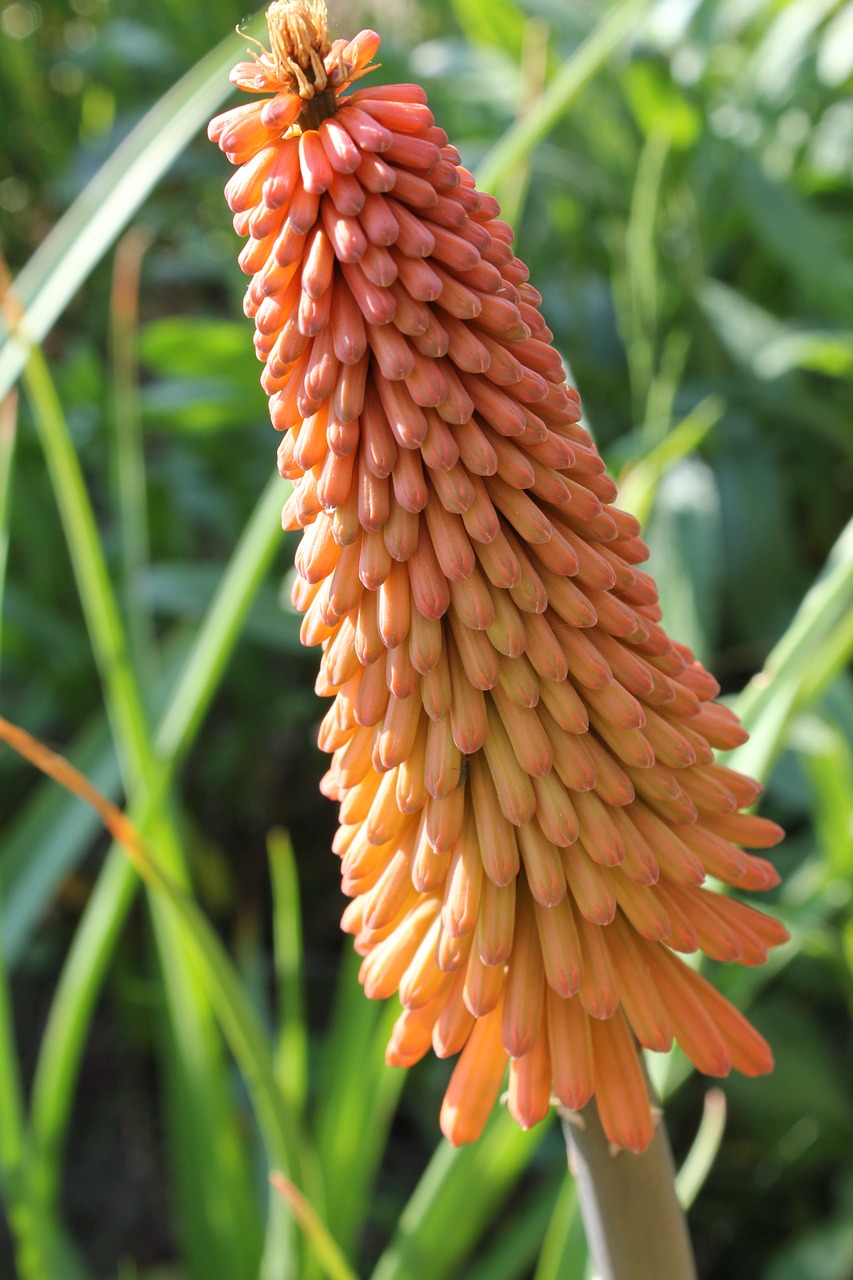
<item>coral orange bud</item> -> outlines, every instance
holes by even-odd
[[[768,888],[778,879],[770,864],[740,847],[765,849],[782,836],[775,823],[743,813],[760,788],[714,761],[713,748],[730,749],[746,736],[731,711],[713,701],[719,687],[688,650],[665,635],[636,520],[613,505],[616,491],[586,429],[531,284],[494,199],[477,188],[415,84],[351,86],[369,71],[380,40],[373,32],[330,42],[322,0],[275,0],[268,12],[271,48],[236,66],[232,78],[243,91],[268,95],[216,117],[209,134],[240,168],[225,189],[237,231],[248,239],[240,257],[273,424],[282,434],[278,468],[294,487],[283,513],[284,528],[303,528],[292,601],[305,615],[302,640],[324,650],[316,690],[335,699],[319,735],[333,759],[322,790],[341,805],[335,848],[350,902],[342,926],[354,935],[368,997],[399,995],[404,1007],[388,1048],[389,1063],[408,1066],[428,1051],[459,1055],[444,1101],[440,1126],[453,1144],[476,1139],[497,1097],[510,1058],[508,1109],[524,1128],[544,1118],[553,1096],[572,1109],[594,1097],[609,1140],[637,1152],[652,1140],[653,1118],[636,1044],[664,1051],[675,1038],[701,1071],[756,1074],[772,1068],[770,1049],[744,1019],[675,953],[701,950],[718,960],[757,964],[787,935],[775,921],[702,885],[708,874],[738,889]]]

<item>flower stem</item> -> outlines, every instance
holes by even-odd
[[[594,1101],[578,1113],[560,1112],[571,1167],[576,1177],[579,1199],[588,1241],[599,1280],[696,1280],[696,1271],[686,1221],[675,1192],[675,1171],[667,1133],[662,1119],[657,1123],[652,1143],[640,1155],[623,1150],[614,1153],[604,1133]]]
[[[157,675],[157,653],[153,620],[142,590],[144,576],[149,567],[149,540],[144,446],[140,413],[138,347],[140,280],[143,257],[150,243],[150,236],[136,226],[126,233],[117,246],[114,261],[110,307],[110,341],[113,371],[113,499],[118,530],[122,573],[122,598],[132,656],[143,683],[150,687]]]

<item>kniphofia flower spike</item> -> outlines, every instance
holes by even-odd
[[[708,875],[738,889],[766,889],[778,880],[768,861],[742,850],[774,845],[782,832],[769,820],[742,812],[759,795],[758,785],[716,762],[712,749],[731,749],[746,738],[734,715],[714,699],[719,687],[688,650],[665,635],[636,520],[613,505],[617,493],[587,432],[532,286],[493,197],[478,190],[416,84],[350,86],[368,72],[380,40],[372,31],[330,42],[321,0],[276,0],[268,11],[271,51],[236,66],[231,79],[256,98],[214,119],[209,134],[239,168],[225,188],[250,283],[245,301],[280,442],[278,468],[294,485],[282,515],[285,529],[303,528],[292,601],[304,615],[302,640],[323,649],[317,692],[335,698],[320,729],[320,746],[333,756],[322,790],[341,805],[335,845],[349,902],[342,921],[364,959],[360,977],[371,999],[398,995],[403,1007],[386,1054],[391,1064],[409,1066],[429,1051],[458,1057],[442,1107],[441,1128],[454,1144],[477,1138],[509,1069],[508,1106],[525,1128],[544,1118],[554,1097],[573,1110],[595,1097],[605,1131],[614,1144],[639,1151],[650,1142],[654,1122],[635,1045],[665,1051],[675,1039],[703,1073],[766,1073],[773,1062],[765,1040],[677,952],[756,966],[787,936],[778,922],[706,886]]]

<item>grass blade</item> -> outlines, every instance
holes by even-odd
[[[158,880],[147,877],[149,903],[166,1015],[163,1020],[166,1099],[170,1110],[169,1143],[176,1174],[178,1210],[190,1274],[210,1280],[236,1280],[257,1269],[262,1242],[259,1207],[253,1194],[248,1154],[243,1137],[245,1121],[235,1105],[229,1067],[215,1018],[220,990],[198,964],[198,940],[187,926],[187,914],[172,909],[178,890],[185,896],[184,886],[170,872],[168,902],[157,892]],[[182,868],[183,862],[173,819],[161,812],[150,830],[162,866]],[[232,978],[227,1000],[239,1000],[250,1007],[236,979]],[[200,910],[196,915],[208,925]]]
[[[139,406],[138,330],[139,318],[139,289],[142,260],[151,239],[143,232],[134,227],[123,237],[116,250],[110,304],[111,345],[113,377],[113,440],[115,487],[114,506],[121,550],[123,602],[136,667],[147,687],[155,673],[155,640],[152,620],[141,590],[142,579],[149,565],[149,546],[145,462]]]
[[[357,1246],[358,1236],[372,1192],[373,1183],[396,1106],[406,1078],[406,1072],[385,1066],[385,1047],[400,1009],[395,1001],[377,1003],[366,1000],[356,978],[361,959],[353,952],[347,953],[340,967],[334,1014],[326,1036],[316,1115],[316,1140],[325,1184],[329,1226],[346,1254],[351,1256]],[[357,1072],[353,1070],[353,1062],[360,1064]]]
[[[46,1242],[54,1227],[50,1217],[46,1220],[34,1192],[20,1068],[6,965],[0,958],[0,1114],[4,1119],[0,1128],[0,1177],[20,1280],[51,1280],[51,1272],[46,1255]]]
[[[534,1276],[534,1280],[584,1280],[587,1268],[588,1248],[578,1203],[577,1184],[571,1174],[567,1174],[563,1181],[543,1243],[537,1267]]]
[[[545,1137],[549,1126],[544,1123],[527,1132],[522,1131],[503,1108],[495,1112],[478,1142],[456,1149],[442,1141],[402,1214],[394,1238],[378,1262],[371,1280],[439,1280],[454,1275],[498,1210],[504,1198]]]
[[[561,1190],[560,1184],[555,1182],[549,1187],[540,1187],[528,1195],[525,1202],[514,1207],[514,1211],[504,1226],[491,1233],[487,1245],[475,1262],[466,1264],[465,1280],[523,1280],[528,1277],[540,1254]]]
[[[230,658],[252,602],[282,544],[280,509],[291,489],[275,472],[268,482],[252,512],[195,639],[191,653],[168,702],[167,710],[155,733],[155,750],[172,770],[182,761],[195,739]]]
[[[822,572],[803,600],[792,622],[769,656],[761,673],[754,678],[739,697],[736,708],[751,736],[749,741],[727,757],[732,766],[759,779],[765,777],[782,744],[792,716],[807,694],[810,701],[816,700],[847,662],[853,649],[853,523],[852,519],[838,539]]]
[[[477,170],[478,185],[485,190],[496,191],[518,165],[523,164],[533,150],[547,135],[568,108],[575,97],[598,71],[630,32],[645,10],[651,7],[650,0],[625,0],[607,12],[593,32],[586,38],[542,93],[533,109],[513,124],[483,159]]]
[[[0,349],[0,400],[9,391],[23,370],[30,347],[42,341],[79,288],[180,153],[231,91],[228,74],[240,44],[232,32],[194,67],[157,102],[111,156],[55,226],[17,278],[15,288],[25,312],[16,333]],[[256,35],[263,30],[262,18],[255,19],[245,27],[245,36]]]
[[[700,401],[665,437],[640,456],[634,457],[619,478],[619,502],[621,507],[631,512],[645,526],[651,513],[656,493],[662,479],[675,465],[697,449],[711,430],[722,419],[726,404],[717,396],[709,396]]]
[[[302,1194],[293,1182],[279,1173],[273,1173],[270,1180],[274,1188],[290,1208],[299,1225],[313,1245],[315,1253],[325,1274],[332,1280],[357,1280],[356,1274],[352,1271],[340,1248],[310,1203]]]
[[[182,940],[191,952],[194,969],[203,984],[246,1081],[271,1161],[293,1172],[300,1166],[300,1145],[298,1131],[277,1087],[272,1057],[264,1033],[253,1008],[243,992],[238,974],[213,928],[195,902],[147,850],[135,825],[70,764],[21,730],[0,718],[0,733],[6,742],[46,773],[94,808],[129,862],[156,896],[155,901],[165,911],[164,919],[183,925]],[[198,1057],[198,1049],[187,1043],[184,1036],[181,1056],[191,1061]],[[195,1001],[186,1010],[190,1024],[195,1012]],[[179,1030],[192,1033],[195,1027],[180,1024]]]
[[[152,902],[154,931],[174,1042],[181,1050],[166,1056],[173,1097],[177,1100],[182,1132],[181,1144],[174,1147],[181,1191],[177,1204],[183,1215],[184,1237],[195,1272],[217,1280],[238,1280],[247,1250],[258,1233],[257,1214],[248,1191],[249,1181],[234,1103],[229,1093],[220,1039],[214,1034],[208,999],[191,972],[182,926],[161,904]],[[26,361],[25,380],[64,527],[93,650],[99,668],[126,794],[135,800],[148,794],[152,799],[149,827],[155,833],[169,874],[176,883],[187,886],[188,877],[168,793],[169,772],[156,757],[140,689],[76,452],[42,353],[34,350]],[[188,1167],[183,1157],[184,1143],[194,1152],[194,1166]],[[91,1009],[89,984],[79,1009]],[[219,1203],[221,1209],[212,1214],[209,1206]]]
[[[87,1029],[113,948],[138,885],[136,874],[119,849],[111,849],[66,960],[51,1007],[35,1078],[32,1113],[39,1145],[54,1161],[67,1125],[69,1107]],[[235,645],[252,600],[281,541],[279,522],[274,516],[280,500],[281,483],[273,479],[258,502],[194,642],[155,735],[155,745],[173,769],[191,747]],[[133,816],[145,830],[158,801],[156,791]],[[62,809],[56,821],[65,821]]]
[[[725,1129],[727,1112],[726,1099],[723,1090],[714,1088],[706,1091],[702,1120],[691,1148],[676,1176],[676,1192],[679,1202],[685,1210],[690,1208],[709,1174],[720,1147]]]
[[[62,1150],[86,1035],[115,945],[120,937],[138,886],[138,876],[118,849],[113,847],[98,877],[59,977],[41,1041],[31,1094],[31,1121],[33,1144],[46,1200],[51,1203],[59,1192]]]
[[[72,873],[94,842],[100,828],[96,815],[75,797],[43,780],[3,838],[2,870],[5,893],[0,909],[4,951],[10,970],[18,963],[38,922],[47,909],[60,882]],[[121,792],[121,780],[105,714],[96,711],[64,754],[103,793],[115,801]],[[168,639],[164,646],[164,671],[151,691],[151,705],[161,715],[191,649],[187,637],[181,633]]]
[[[283,831],[272,831],[268,838],[268,852],[273,894],[273,933],[279,1009],[276,1057],[276,1073],[282,1093],[296,1114],[303,1115],[306,1101],[308,1073],[308,1032],[305,1015],[302,937],[298,874],[290,838]]]
[[[145,712],[132,666],[124,629],[108,573],[96,522],[77,455],[46,361],[40,351],[33,351],[27,360],[25,374],[26,389],[60,513],[94,656],[100,673],[125,787],[132,794],[155,765],[149,747]]]
[[[11,392],[0,401],[0,658],[2,658],[2,642],[3,602],[6,567],[8,558],[11,480],[13,465],[17,419],[17,396]]]
[[[196,903],[183,892],[147,853],[136,859],[136,865],[148,884],[162,899],[167,910],[182,926],[184,938],[191,949],[193,963],[244,1078],[271,1163],[284,1168],[295,1178],[299,1177],[301,1143],[297,1126],[278,1087],[272,1057],[264,1031],[251,1004],[244,995],[239,977],[216,933]]]

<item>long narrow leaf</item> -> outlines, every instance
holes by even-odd
[[[16,433],[17,413],[17,396],[12,391],[4,398],[0,398],[0,664],[2,660],[3,610],[3,603],[6,567],[8,555],[11,481]]]
[[[576,1182],[570,1174],[566,1174],[556,1202],[548,1229],[543,1241],[539,1259],[533,1280],[583,1280],[586,1273],[588,1251],[579,1208]]]
[[[268,572],[282,541],[279,511],[290,490],[276,473],[270,479],[257,501],[196,637],[191,653],[176,685],[154,739],[157,754],[173,769],[182,761],[196,737],[244,625],[249,608]]]
[[[130,641],[136,666],[147,686],[156,671],[156,647],[151,612],[141,589],[142,579],[149,566],[149,544],[145,461],[139,405],[138,330],[140,272],[149,237],[137,228],[132,228],[120,241],[115,254],[110,309],[113,380],[112,446],[115,462],[115,517],[118,525],[122,567],[122,596]]]
[[[229,91],[228,72],[234,60],[237,43],[232,32],[157,102],[98,172],[46,238],[15,281],[15,291],[25,311],[16,336],[9,337],[0,350],[0,400],[4,397],[22,372],[31,344],[40,344],[88,276],[183,149],[214,112]],[[262,24],[258,17],[245,27],[246,35],[258,34]]]
[[[308,1031],[305,1012],[302,937],[298,877],[292,846],[287,835],[281,831],[272,831],[268,838],[268,855],[273,893],[273,933],[279,1009],[276,1060],[276,1071],[282,1093],[297,1114],[303,1114],[306,1100],[308,1073]]]
[[[40,1144],[48,1152],[56,1152],[66,1127],[68,1110],[87,1028],[107,966],[138,884],[136,873],[116,847],[110,853],[86,909],[60,977],[45,1032],[33,1092],[33,1124]],[[154,736],[159,755],[167,755],[172,769],[191,747],[237,639],[254,594],[282,537],[275,516],[281,486],[276,477],[262,494],[237,547],[168,702],[168,712]],[[144,829],[159,800],[155,791],[134,819]],[[57,816],[59,823],[67,816],[63,809]]]
[[[240,980],[225,949],[203,913],[148,850],[133,822],[64,759],[0,716],[0,736],[33,764],[94,808],[99,817],[142,879],[184,924],[187,938],[193,942],[195,962],[245,1075],[248,1088],[258,1102],[257,1113],[266,1123],[264,1129],[272,1159],[288,1170],[299,1166],[299,1143],[275,1080],[273,1063],[263,1030],[251,1005],[242,992]]]
[[[478,182],[483,189],[492,190],[500,186],[510,172],[527,158],[529,154],[547,135],[568,108],[575,96],[597,72],[630,32],[643,13],[651,7],[650,0],[625,0],[620,4],[608,11],[594,30],[583,42],[541,94],[533,109],[513,124],[483,159],[477,170]]]
[[[44,1223],[33,1183],[19,1057],[14,1026],[8,976],[5,964],[0,959],[0,1114],[3,1118],[0,1127],[0,1187],[6,1207],[21,1280],[51,1280],[46,1256],[44,1227],[53,1224]]]
[[[332,1021],[325,1038],[323,1067],[319,1083],[316,1122],[317,1145],[326,1188],[329,1226],[346,1253],[354,1253],[393,1114],[407,1073],[386,1067],[383,1053],[400,1007],[393,1001],[380,1004],[366,1000],[355,978],[361,959],[354,953],[347,953],[341,966]]]
[[[558,1183],[548,1187],[538,1188],[523,1201],[515,1204],[504,1225],[490,1235],[487,1245],[474,1263],[466,1264],[465,1280],[523,1280],[531,1275],[531,1268],[535,1265],[543,1247],[543,1243],[559,1194]]]
[[[41,1042],[31,1097],[31,1123],[34,1146],[47,1196],[52,1199],[58,1192],[61,1175],[61,1155],[87,1031],[115,947],[121,935],[139,883],[137,874],[118,848],[113,847],[99,875],[60,975]]]
[[[184,1130],[181,1144],[173,1148],[181,1193],[177,1202],[183,1218],[183,1238],[194,1269],[216,1280],[237,1280],[258,1227],[257,1210],[248,1193],[248,1171],[234,1101],[229,1091],[220,1038],[215,1034],[208,998],[192,971],[183,926],[159,902],[153,901],[152,915],[174,1052],[167,1055],[169,1088]],[[155,833],[167,873],[177,885],[188,885],[187,870],[168,794],[168,773],[156,757],[141,693],[139,674],[133,668],[128,642],[107,568],[92,508],[70,433],[42,354],[33,349],[25,367],[26,385],[61,515],[91,641],[97,661],[127,795],[153,797],[148,828]],[[193,1167],[184,1158],[185,1144],[196,1153]],[[222,1208],[211,1216],[208,1205],[219,1202]],[[88,997],[79,1007],[92,1009]]]
[[[848,660],[853,647],[853,524],[851,520],[837,541],[820,576],[803,600],[792,622],[768,658],[763,671],[751,681],[738,699],[737,711],[751,735],[750,740],[729,757],[733,767],[759,778],[765,777],[782,744],[788,724],[806,689],[810,699],[816,698]],[[832,663],[825,660],[831,653]]]
[[[455,1149],[444,1141],[439,1147],[400,1218],[395,1237],[378,1262],[371,1280],[440,1280],[455,1274],[458,1267],[469,1255],[488,1223],[495,1217],[504,1198],[545,1137],[548,1125],[542,1124],[527,1132],[520,1130],[505,1109],[495,1112],[480,1139],[471,1145]]]
[[[279,1173],[272,1173],[271,1182],[274,1188],[291,1209],[300,1226],[312,1243],[323,1270],[330,1280],[357,1280],[356,1274],[352,1271],[338,1245],[313,1207],[292,1182]]]
[[[694,1141],[676,1177],[676,1192],[680,1203],[685,1210],[690,1208],[706,1179],[716,1158],[724,1134],[727,1110],[725,1094],[719,1089],[711,1089],[706,1092],[702,1119]]]
[[[45,359],[41,352],[33,349],[26,363],[26,388],[60,514],[95,660],[98,666],[125,787],[132,794],[153,771],[154,761],[150,748],[145,710],[132,666],[124,628],[110,579],[95,516],[74,444]]]

